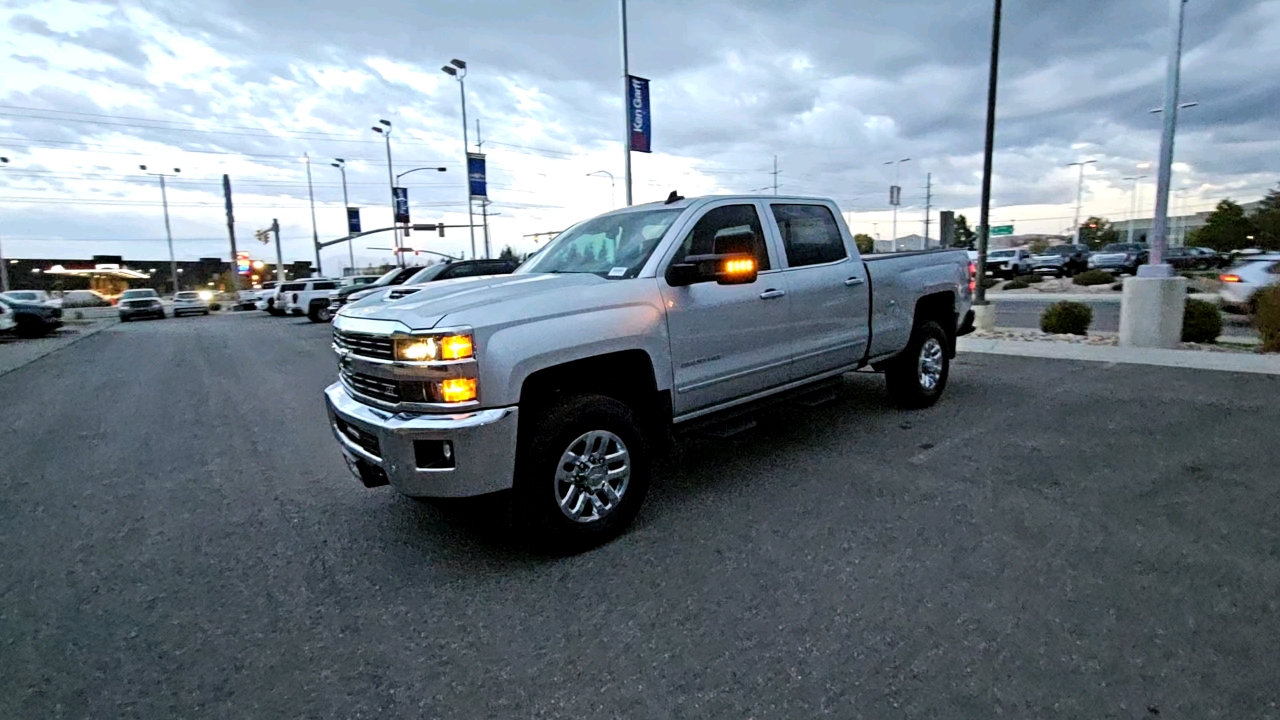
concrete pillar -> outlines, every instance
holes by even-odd
[[[1124,281],[1120,318],[1119,336],[1121,345],[1125,346],[1159,348],[1174,348],[1180,343],[1187,293],[1187,280],[1182,277],[1131,277]]]
[[[975,330],[987,332],[993,330],[995,326],[995,306],[993,302],[985,305],[976,305],[972,308],[975,314],[974,323]]]

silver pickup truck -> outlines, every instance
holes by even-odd
[[[836,205],[829,200],[770,196],[720,196],[686,199],[673,196],[668,202],[631,207],[587,220],[565,231],[513,274],[433,282],[407,296],[384,292],[344,307],[333,320],[333,347],[339,358],[339,381],[325,390],[329,420],[351,470],[370,488],[388,484],[407,496],[434,498],[467,497],[509,490],[513,520],[540,542],[563,550],[589,546],[617,534],[634,519],[647,492],[654,455],[666,448],[675,431],[784,396],[866,366],[885,372],[890,397],[906,408],[933,405],[946,385],[956,337],[972,329],[973,268],[962,249],[861,257]]]

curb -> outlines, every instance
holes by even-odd
[[[1191,369],[1273,375],[1280,375],[1280,355],[1210,352],[1195,350],[1143,348],[1092,345],[1047,341],[1031,341],[980,339],[964,337],[957,340],[957,351],[965,352],[1051,359],[1158,366]]]
[[[0,377],[27,366],[52,354],[71,346],[112,326],[118,324],[118,320],[114,322],[109,320],[81,331],[73,338],[64,343],[56,345],[27,359],[19,364],[6,368],[0,368]]]
[[[1110,303],[1121,303],[1122,297],[1120,293],[1096,294],[1074,293],[989,293],[985,296],[988,302],[1019,301],[1032,301],[1051,302],[1064,301]],[[1202,300],[1216,304],[1220,303],[1220,296],[1213,293],[1192,293],[1187,295],[1188,299]]]

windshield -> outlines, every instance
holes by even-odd
[[[988,258],[1008,258],[1012,257],[1016,254],[1015,251],[1009,250],[1002,250],[1000,251],[995,251],[988,254]]]
[[[611,214],[586,221],[561,234],[534,258],[516,271],[521,274],[536,273],[590,273],[613,279],[633,278],[637,275],[671,225],[684,210],[673,208],[664,208]]]
[[[1140,246],[1134,244],[1118,243],[1106,244],[1102,249],[1103,252],[1128,252],[1140,250]]]
[[[151,298],[159,296],[156,291],[151,289],[139,289],[135,290],[127,290],[122,293],[121,299],[128,299]]]
[[[447,265],[442,263],[422,269],[406,280],[404,284],[411,285],[423,283],[431,281],[439,275]]]
[[[1075,253],[1076,251],[1074,247],[1070,245],[1061,245],[1047,248],[1040,254],[1047,255],[1070,255]]]
[[[198,299],[199,296],[197,292],[187,291],[176,293],[175,298],[178,299]]]
[[[34,292],[10,292],[5,294],[8,297],[16,300],[27,301],[35,301],[39,296]]]

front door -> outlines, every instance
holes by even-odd
[[[752,394],[785,383],[790,356],[788,322],[788,289],[784,275],[778,271],[778,257],[763,232],[759,207],[754,203],[723,201],[706,208],[663,268],[692,255],[749,251],[755,255],[759,270],[758,279],[752,284],[722,285],[712,282],[672,288],[660,275],[658,281],[666,304],[675,386],[673,408],[676,416]]]

